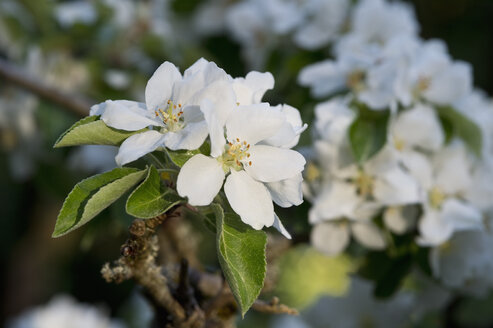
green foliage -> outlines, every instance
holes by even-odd
[[[360,164],[362,164],[373,156],[385,145],[386,141],[387,131],[388,113],[381,115],[368,116],[360,114],[352,123],[348,131],[351,148],[356,161]]]
[[[166,186],[155,167],[151,166],[149,170],[146,179],[132,192],[127,201],[126,208],[127,213],[135,217],[145,219],[155,217],[167,211],[172,207],[184,201],[182,198],[178,196],[174,190]]]
[[[52,237],[60,237],[78,228],[88,222],[110,205],[136,184],[141,181],[147,172],[147,170],[140,170],[132,168],[117,168],[108,172],[96,175],[79,182],[68,195],[59,214]]]
[[[477,124],[461,113],[450,106],[436,107],[446,132],[451,130],[453,135],[460,137],[475,154],[479,157],[481,156],[482,146],[482,134],[480,129]]]
[[[241,221],[238,215],[229,210],[224,211],[220,205],[212,203],[211,207],[216,216],[217,244],[217,249],[219,261],[227,281],[240,308],[243,317],[258,296],[263,286],[266,270],[266,266],[265,251],[267,239],[265,231],[256,231]]]
[[[166,155],[167,153],[168,157],[176,166],[181,167],[192,157],[198,154],[210,155],[210,146],[206,141],[199,149],[195,150],[178,150],[174,151],[170,150],[166,150]]]
[[[118,146],[127,138],[132,135],[143,131],[142,130],[136,131],[128,131],[120,130],[109,127],[101,120],[99,120],[99,116],[89,116],[73,124],[68,130],[64,132],[56,142],[53,148],[81,145],[111,145]]]
[[[303,309],[308,307],[315,302],[323,295],[329,295],[335,297],[341,297],[346,294],[350,286],[350,275],[354,270],[355,265],[348,256],[344,255],[329,257],[306,245],[300,245],[291,249],[282,256],[279,263],[279,270],[280,274],[275,293],[281,298],[283,303],[299,309]]]
[[[366,257],[364,262],[358,273],[363,277],[375,281],[374,294],[376,298],[387,298],[392,296],[399,288],[401,286],[404,279],[410,272],[412,267],[413,259],[410,253],[394,257],[390,256],[384,252],[370,252]]]

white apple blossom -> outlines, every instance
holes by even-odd
[[[493,234],[489,229],[478,231],[462,231],[455,234],[450,240],[443,244],[432,249],[430,253],[430,263],[435,277],[437,278],[445,285],[452,288],[457,288],[478,295],[485,295],[489,287],[493,285],[493,279],[491,275],[493,268],[493,255],[491,251],[493,244]]]
[[[419,223],[420,236],[419,243],[426,245],[438,245],[448,240],[455,231],[483,228],[481,211],[462,197],[471,186],[472,179],[471,172],[471,164],[468,158],[467,148],[461,143],[457,142],[444,148],[435,154],[429,163],[425,161],[419,165],[409,166],[410,170],[417,179],[424,191],[423,198],[423,214]]]
[[[225,122],[226,134],[226,139],[222,138],[211,139],[211,150],[211,156],[196,155],[186,162],[180,171],[177,182],[177,190],[180,195],[188,198],[189,204],[200,206],[209,205],[220,190],[224,182],[224,192],[232,208],[241,217],[242,221],[257,229],[272,226],[277,219],[274,213],[273,200],[281,206],[299,205],[302,201],[301,188],[301,175],[305,162],[303,156],[294,150],[267,145],[262,142],[276,135],[283,126],[287,117],[279,110],[264,103],[248,105],[239,105],[231,110]]]
[[[348,108],[347,101],[342,98],[336,98],[318,105],[315,110],[316,118],[316,135],[322,138],[315,143],[315,149],[322,177],[318,183],[312,186],[317,190],[312,193],[311,201],[313,205],[309,213],[309,222],[315,225],[312,232],[311,239],[314,246],[328,254],[336,254],[342,251],[349,242],[349,236],[353,235],[357,241],[369,248],[378,249],[384,248],[386,244],[383,234],[377,226],[372,222],[373,217],[382,209],[386,207],[398,209],[406,205],[418,203],[420,199],[419,186],[416,180],[401,165],[398,157],[390,147],[385,148],[376,156],[359,167],[355,164],[350,152],[347,131],[356,114]],[[397,230],[404,230],[402,222],[394,224],[400,218],[397,213],[392,213],[394,218],[386,218],[390,226],[401,225]]]
[[[230,77],[214,63],[201,59],[185,71],[183,77],[173,64],[166,62],[159,67],[148,82],[145,91],[146,104],[126,100],[108,101],[91,107],[91,115],[101,115],[101,119],[110,127],[130,131],[136,131],[152,126],[156,128],[136,134],[126,139],[120,147],[119,152],[116,158],[118,164],[122,165],[132,161],[160,147],[166,147],[173,150],[184,149],[197,149],[205,140],[208,134],[208,126],[201,109],[201,102],[207,98],[209,105],[220,111],[233,106],[235,97],[230,81]]]

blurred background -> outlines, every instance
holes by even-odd
[[[272,104],[287,103],[299,109],[305,122],[312,121],[315,102],[307,90],[297,84],[298,72],[305,66],[328,57],[329,47],[310,51],[298,46],[286,37],[263,41],[253,45],[246,42],[226,23],[226,7],[242,1],[161,0],[127,1],[113,0],[79,1],[0,0],[0,56],[2,69],[14,69],[33,83],[56,90],[74,101],[90,105],[109,99],[143,100],[145,83],[158,65],[167,60],[184,69],[201,57],[215,62],[234,77],[243,76],[251,70],[270,71],[276,79],[275,88],[264,97]],[[0,74],[0,182],[1,205],[0,253],[1,327],[34,306],[48,303],[55,295],[66,294],[83,303],[89,303],[103,309],[107,315],[120,318],[128,327],[144,327],[150,318],[132,283],[106,284],[100,275],[101,264],[119,257],[119,247],[126,238],[126,229],[131,220],[124,210],[124,203],[118,202],[85,227],[65,237],[52,239],[51,234],[64,198],[75,184],[83,178],[114,167],[115,149],[96,147],[52,149],[59,135],[82,116],[82,112],[55,103],[14,83]],[[288,225],[294,233],[297,246],[279,259],[280,267],[291,268],[280,278],[277,293],[285,303],[305,310],[300,318],[290,319],[249,313],[239,325],[243,327],[327,327],[327,316],[368,308],[389,318],[411,301],[404,292],[394,296],[392,305],[373,304],[370,287],[360,280],[348,285],[354,264],[345,257],[327,258],[307,246],[308,224],[303,216],[309,205],[305,203],[299,210],[288,212]],[[415,8],[423,39],[439,38],[445,41],[453,58],[470,62],[474,71],[474,85],[493,95],[493,0],[417,0],[408,2]],[[462,298],[444,302],[433,313],[421,316],[408,327],[488,327],[493,325],[493,297],[478,300]],[[204,236],[204,251],[214,255],[213,238]],[[300,141],[301,147],[311,141],[307,132]],[[346,305],[336,302],[336,297],[346,295]],[[333,295],[318,302],[320,295]],[[334,321],[333,327],[347,327]]]

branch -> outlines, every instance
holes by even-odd
[[[38,80],[29,77],[27,73],[23,72],[20,68],[16,67],[11,63],[0,58],[0,77],[14,84],[35,94],[44,99],[54,103],[62,107],[79,116],[84,116],[88,115],[90,107],[90,102],[86,99],[62,93],[51,87],[44,85]]]
[[[144,221],[139,219],[134,220],[129,230],[131,236],[121,248],[122,256],[111,267],[108,263],[103,266],[102,273],[104,279],[108,282],[114,282],[119,283],[130,278],[134,278],[139,285],[143,286],[157,304],[163,307],[172,317],[177,327],[186,320],[186,314],[184,309],[175,299],[171,293],[167,278],[161,272],[161,267],[156,264],[156,259],[159,247],[157,237],[155,234],[155,228],[161,224],[167,216],[163,215],[155,218]]]
[[[195,268],[186,260],[195,256],[190,256],[190,252],[197,252],[194,247],[189,249],[182,247],[181,243],[187,243],[192,239],[191,232],[187,231],[188,239],[183,231],[185,222],[181,218],[183,206],[177,206],[167,213],[155,218],[146,220],[135,219],[129,229],[130,238],[121,246],[121,257],[110,266],[107,262],[102,269],[102,275],[106,281],[119,283],[125,280],[133,279],[145,289],[145,294],[156,308],[156,320],[160,320],[159,326],[165,327],[188,328],[234,328],[238,308],[232,292],[220,272],[208,273],[199,268]],[[280,303],[278,298],[274,297],[270,302],[258,300],[253,304],[252,309],[260,312],[276,314],[280,313],[294,315],[299,314],[296,310]],[[166,229],[164,249],[166,265],[162,267],[156,263],[159,248],[156,227],[161,226]],[[281,254],[286,247],[286,243],[279,243],[275,238],[270,241],[271,248],[270,255]]]

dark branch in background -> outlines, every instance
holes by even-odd
[[[88,116],[91,103],[89,100],[78,97],[79,96],[65,94],[60,92],[54,88],[50,87],[31,77],[25,72],[11,63],[5,60],[0,58],[0,77],[11,83],[16,85],[19,87],[29,91],[46,100],[58,105],[79,116]]]
[[[133,279],[144,288],[144,293],[156,310],[156,327],[201,328],[230,328],[235,327],[235,321],[238,309],[232,293],[220,272],[212,273],[193,267],[194,258],[188,252],[196,253],[195,249],[187,249],[177,243],[190,243],[190,231],[186,231],[185,223],[182,219],[182,207],[177,207],[167,213],[153,219],[143,220],[135,219],[129,229],[130,236],[121,248],[121,257],[111,265],[107,263],[103,266],[102,274],[106,281],[119,283],[125,280]],[[253,310],[267,313],[296,315],[297,311],[281,304],[275,296],[270,302],[258,300],[252,306]],[[160,244],[165,257],[166,265],[161,267],[156,263]],[[165,225],[163,233],[163,243],[158,244],[157,229],[160,225]],[[274,247],[276,253],[282,252],[285,247]],[[181,234],[187,235],[185,239]]]

